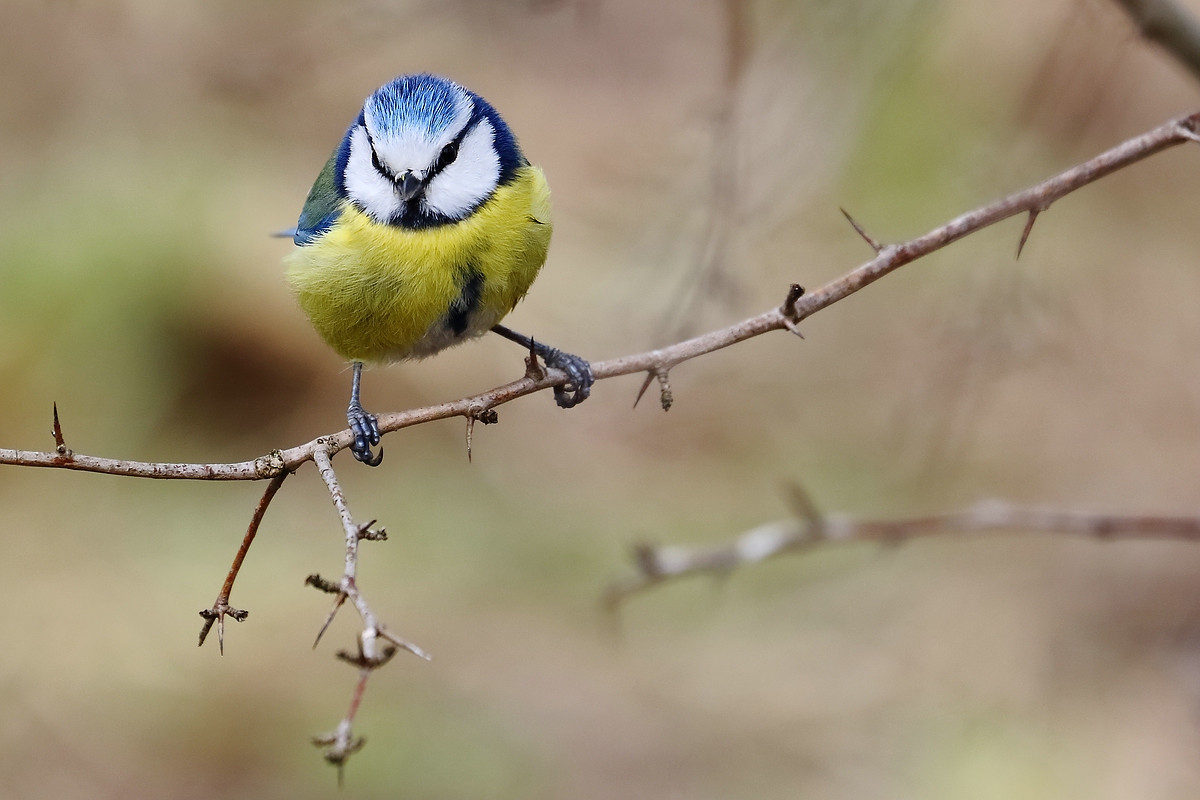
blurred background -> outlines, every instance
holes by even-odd
[[[370,742],[348,765],[344,792],[308,740],[343,716],[356,675],[331,654],[352,644],[358,620],[344,612],[315,652],[310,647],[329,600],[301,584],[308,573],[338,574],[343,541],[329,498],[311,466],[284,484],[231,597],[251,618],[226,630],[226,656],[195,638],[264,486],[157,482],[40,470],[0,469],[0,554],[6,598],[0,624],[0,795],[13,798],[1178,798],[1200,793],[1200,545],[1012,534],[821,548],[714,580],[688,580],[633,598],[613,624],[598,609],[604,587],[627,568],[632,543],[717,542],[788,512],[780,486],[800,480],[823,509],[881,518],[953,510],[986,498],[1093,511],[1200,514],[1200,282],[1199,149],[1181,146],[1067,197],[1042,216],[1019,263],[1013,257],[1023,220],[1011,220],[914,264],[804,323],[806,341],[775,333],[673,370],[674,407],[664,415],[652,395],[631,410],[640,375],[602,382],[589,402],[567,414],[544,393],[499,408],[500,425],[476,428],[470,465],[459,419],[391,434],[381,469],[337,461],[354,514],[387,526],[389,542],[364,545],[360,584],[384,620],[434,654],[431,664],[403,655],[371,681],[356,728]],[[310,184],[369,92],[399,73],[428,70],[456,78],[498,106],[554,188],[555,240],[545,272],[510,319],[514,327],[594,360],[642,351],[779,305],[791,281],[817,287],[871,255],[837,210],[844,205],[877,239],[901,241],[1199,106],[1198,83],[1139,35],[1110,0],[739,0],[649,3],[638,0],[377,0],[266,2],[4,0],[0,42],[0,446],[50,450],[50,402],[58,401],[68,444],[83,453],[152,460],[242,460],[342,428],[349,372],[312,332],[287,291],[280,261],[293,245],[266,235],[293,225]],[[363,401],[382,412],[457,398],[522,374],[521,352],[495,336],[423,362],[368,373]]]

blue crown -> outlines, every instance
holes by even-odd
[[[470,102],[471,94],[453,82],[428,74],[399,77],[375,91],[365,102],[364,111],[369,111],[379,124],[379,133],[384,135],[393,134],[405,128],[423,129],[433,136],[450,125],[464,100]]]

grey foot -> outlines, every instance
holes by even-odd
[[[569,382],[554,387],[554,396],[557,404],[562,408],[572,408],[588,398],[595,379],[588,361],[578,356],[549,347],[534,344],[548,367],[560,370],[568,375]]]
[[[554,387],[555,402],[562,408],[572,408],[587,399],[595,379],[588,361],[576,356],[538,342],[503,325],[494,325],[492,331],[531,350],[545,362],[547,366],[564,372],[568,377],[568,382]]]
[[[378,453],[372,453],[371,446],[380,444],[381,438],[376,417],[366,412],[359,403],[353,401],[347,410],[347,420],[355,438],[350,450],[356,459],[369,466],[377,466],[383,461],[383,447],[379,449]]]

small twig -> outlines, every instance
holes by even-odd
[[[340,783],[346,759],[365,745],[365,739],[353,737],[352,726],[369,674],[388,663],[396,652],[396,646],[377,647],[377,640],[382,639],[428,660],[429,656],[420,648],[384,630],[356,584],[359,543],[363,540],[386,539],[386,531],[372,531],[374,520],[364,525],[355,523],[332,465],[329,451],[319,447],[313,454],[313,459],[328,490],[342,525],[345,541],[345,558],[343,575],[336,584],[313,574],[305,582],[323,591],[337,594],[334,605],[318,635],[314,648],[342,605],[349,599],[362,619],[363,627],[357,638],[357,655],[339,651],[337,657],[359,668],[360,676],[348,713],[334,732],[313,738],[314,743],[326,748],[325,759],[338,767]]]
[[[229,616],[241,623],[248,617],[248,611],[237,609],[227,605],[235,581],[244,560],[261,524],[268,507],[289,473],[285,471],[278,474],[268,485],[253,514],[246,533],[233,561],[224,583],[212,607],[198,613],[206,620],[199,635],[199,646],[203,645],[215,621],[217,626],[219,646],[219,651],[223,656],[224,617]]]
[[[362,749],[366,742],[365,737],[352,737],[352,724],[360,705],[372,669],[362,669],[346,716],[335,731],[312,737],[312,741],[315,746],[326,748],[323,758],[337,767],[339,790],[344,784],[344,766],[349,757]]]
[[[784,302],[780,309],[785,328],[803,340],[805,337],[798,327],[799,313],[796,305],[805,292],[803,285],[793,283],[790,287]]]
[[[358,525],[358,536],[359,540],[378,541],[386,541],[387,537],[386,528],[374,529],[372,527],[378,520],[371,520],[370,522]]]
[[[341,591],[338,584],[328,581],[323,578],[317,573],[308,575],[305,581],[305,585],[312,586],[320,591],[331,594],[337,594]]]
[[[660,385],[660,403],[664,412],[669,411],[673,404],[673,394],[669,382],[669,372],[664,370],[657,373],[657,379]]]
[[[819,515],[811,502],[792,497],[799,501],[801,518],[768,523],[746,532],[728,544],[707,547],[638,545],[634,554],[637,573],[614,584],[605,594],[605,606],[613,609],[629,596],[666,581],[697,574],[725,574],[733,569],[824,543],[873,541],[895,544],[914,538],[954,533],[977,533],[1001,531],[1020,531],[1083,535],[1103,540],[1120,539],[1200,541],[1200,517],[1166,517],[1085,513],[1020,507],[997,501],[984,502],[962,512],[899,520],[860,520],[845,516]]]
[[[878,254],[884,249],[884,246],[868,234],[862,226],[843,208],[839,207],[839,209],[853,228],[868,245]]]

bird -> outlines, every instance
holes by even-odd
[[[377,418],[364,409],[359,396],[364,365],[382,365],[429,356],[492,331],[527,348],[568,378],[553,389],[558,406],[570,409],[588,398],[595,377],[588,362],[498,324],[526,294],[545,262],[553,229],[548,186],[542,170],[528,162],[509,126],[490,103],[452,80],[426,73],[399,76],[370,95],[313,184],[291,236],[297,247],[285,258],[287,279],[299,304],[322,339],[354,368],[347,420],[355,439],[350,449],[357,460],[376,467],[383,457]]]

